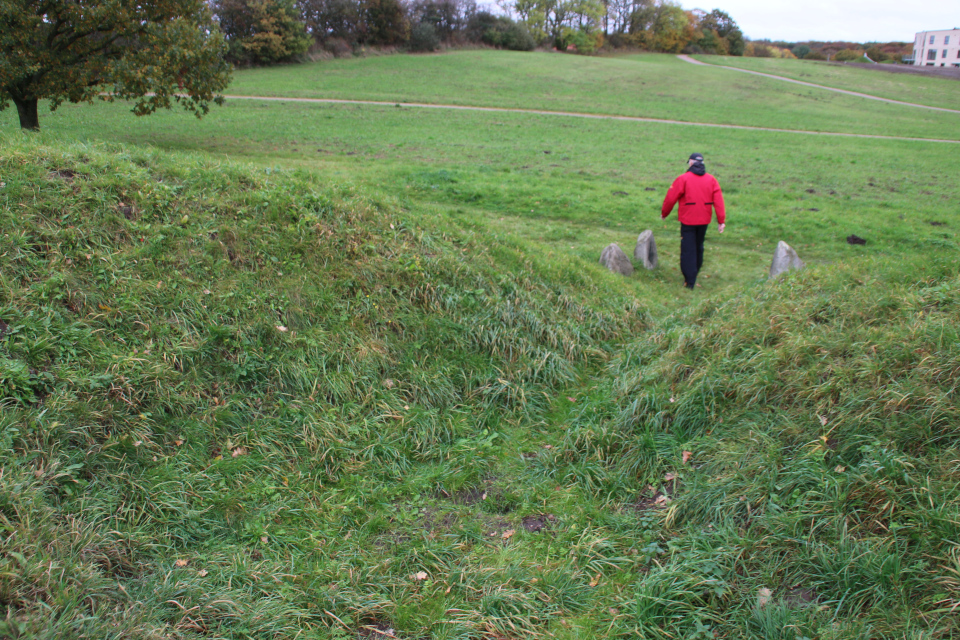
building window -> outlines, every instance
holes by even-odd
[[[949,50],[945,49],[942,52],[942,58],[946,58],[947,56],[948,51]]]
[[[944,45],[949,45],[950,37],[949,35],[948,35],[944,37]]]
[[[930,60],[936,60],[936,50],[928,50],[928,54],[927,59]]]
[[[930,36],[930,39],[929,44],[931,45],[935,44],[935,36]]]

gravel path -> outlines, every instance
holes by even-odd
[[[679,59],[692,64],[703,66],[713,67],[755,75],[787,82],[862,98],[869,99],[899,105],[944,112],[960,114],[960,110],[936,107],[900,101],[857,92],[840,89],[793,79],[781,76],[728,66],[711,64],[696,60],[686,55],[677,55]]]

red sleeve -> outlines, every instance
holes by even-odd
[[[685,182],[683,179],[686,174],[681,174],[681,176],[677,177],[669,189],[666,195],[662,206],[661,215],[662,218],[666,218],[671,212],[674,206],[684,192]]]
[[[725,206],[722,191],[717,181],[715,179],[714,186],[713,200],[717,218],[718,224],[725,224]]]

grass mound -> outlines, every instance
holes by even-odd
[[[576,262],[531,252],[517,239],[340,188],[320,184],[311,174],[242,168],[123,147],[51,147],[18,139],[0,155],[0,601],[0,636],[31,638],[335,638],[696,637],[799,638],[953,637],[960,603],[960,484],[957,480],[960,264],[950,253],[819,266],[653,321],[626,291],[623,281]]]
[[[552,391],[607,360],[610,343],[645,325],[642,311],[629,299],[567,266],[543,263],[497,238],[418,227],[396,206],[318,184],[312,176],[200,163],[193,158],[118,147],[50,147],[15,141],[0,156],[0,404],[0,486],[2,637],[302,637],[305,630],[368,624],[387,599],[368,601],[361,583],[332,592],[329,585],[342,581],[338,539],[352,531],[386,526],[364,507],[373,494],[388,503],[412,490],[457,492],[463,484],[480,482],[497,453],[490,443],[548,409]]]
[[[648,534],[644,556],[650,570],[623,594],[623,613],[615,626],[626,635],[685,637],[706,626],[759,638],[950,637],[958,633],[956,610],[960,603],[960,487],[956,469],[960,450],[960,335],[960,265],[954,256],[930,256],[897,262],[863,261],[804,271],[782,282],[754,288],[720,305],[710,302],[664,322],[633,344],[611,365],[611,377],[580,410],[548,470],[555,477],[574,479],[596,496],[623,495],[638,480],[647,487],[634,507],[664,527]]]

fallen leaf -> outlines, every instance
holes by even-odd
[[[567,399],[569,401],[573,403],[577,402],[576,401],[576,398],[568,396]]]
[[[425,571],[420,571],[413,575],[414,579],[418,581],[422,581],[427,579],[428,575]]]
[[[247,450],[246,449],[242,447],[238,447],[232,451],[232,457],[235,458],[246,454]]]
[[[828,420],[827,420],[826,416],[820,415],[818,414],[817,416],[822,426],[826,425]]]
[[[838,464],[834,471],[837,473],[844,473],[845,471],[845,467]]]
[[[200,577],[206,577],[208,574],[207,570],[203,569],[197,572]]]
[[[668,482],[672,481],[676,478],[676,474],[672,473],[668,473],[663,478],[664,482]]]
[[[134,446],[137,447],[141,446],[143,443],[143,441],[139,440],[134,442]]]
[[[487,498],[487,493],[485,492],[483,492],[481,498],[482,500],[486,500]]]
[[[599,583],[601,574],[599,573],[590,581],[589,586],[592,587],[596,587]]]
[[[501,536],[502,539],[507,540],[511,538],[515,533],[515,530],[511,529],[504,532]]]
[[[288,328],[282,325],[277,325],[276,327],[279,332],[284,333],[288,331]]]
[[[189,560],[183,559],[179,559],[175,561],[175,566],[178,567],[184,567],[188,565],[189,564]]]
[[[265,536],[261,536],[260,540],[263,544],[267,544],[269,541],[269,540],[268,536],[264,535]]]
[[[673,397],[672,396],[669,400],[670,403],[674,403],[675,402],[675,398]]]
[[[552,445],[546,444],[548,445],[544,445],[543,449],[551,449],[553,448]]]
[[[655,505],[659,507],[663,507],[669,504],[670,500],[666,495],[660,494],[655,500]]]
[[[682,454],[682,462],[683,464],[687,464],[689,460],[690,460],[692,456],[692,452],[688,451],[683,451]]]
[[[211,291],[208,289],[204,289],[203,292],[206,295],[211,295]]]
[[[174,443],[177,446],[182,446],[184,443],[185,442],[181,439],[177,439],[179,440],[175,440]]]

